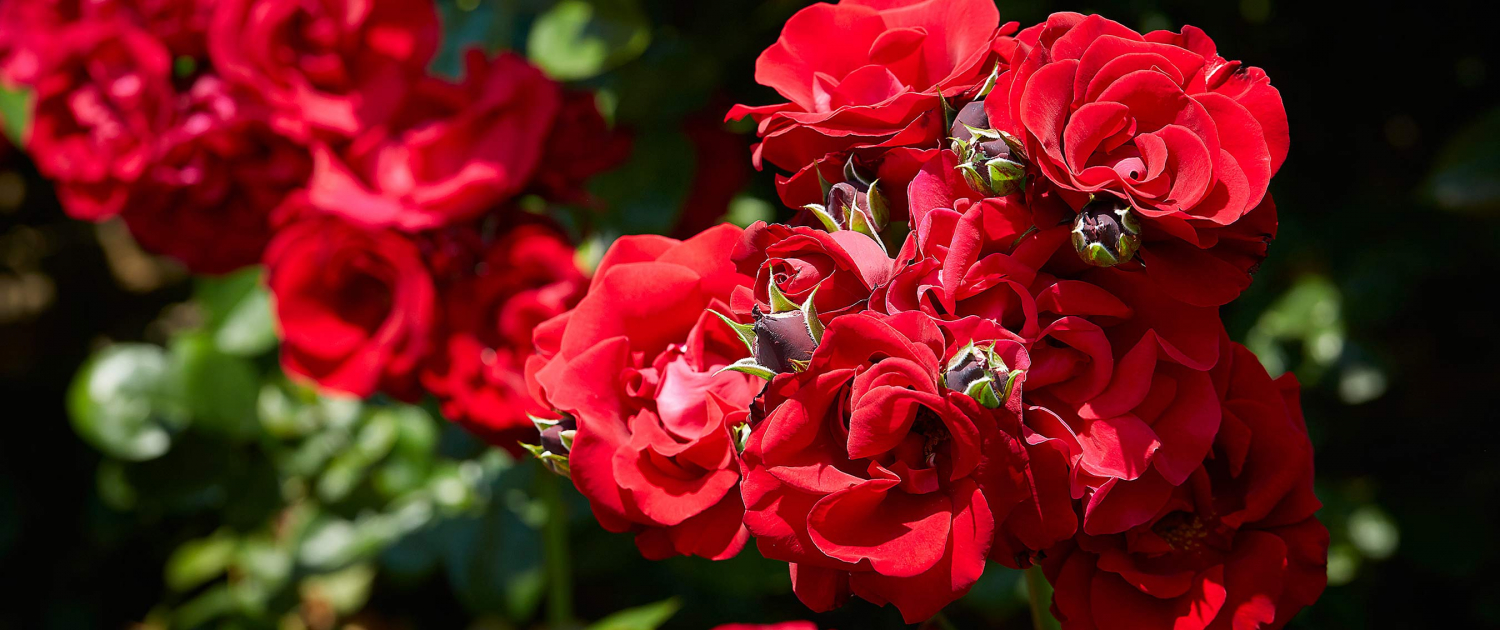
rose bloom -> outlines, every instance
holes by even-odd
[[[309,211],[304,194],[294,194],[278,212],[306,217],[279,231],[266,251],[267,284],[273,296],[282,339],[281,360],[286,371],[314,381],[324,388],[367,397],[379,390],[404,400],[415,400],[420,393],[416,386],[417,371],[430,350],[437,305],[433,281],[416,244],[398,232],[363,228]]]
[[[219,78],[206,74],[182,97],[176,125],[162,136],[158,158],[132,188],[122,216],[137,241],[148,250],[175,258],[195,273],[215,274],[228,272],[260,261],[275,221],[273,213],[290,193],[304,185],[312,167],[307,150],[269,129],[254,103],[240,95],[233,95]]]
[[[1243,290],[1275,230],[1275,209],[1266,191],[1270,180],[1286,158],[1288,143],[1286,115],[1279,95],[1263,71],[1218,57],[1213,42],[1197,28],[1185,27],[1182,34],[1155,32],[1143,35],[1101,17],[1058,12],[1042,24],[1019,33],[1015,62],[985,101],[985,111],[993,128],[1012,134],[1025,147],[1025,158],[1052,184],[1068,192],[1074,207],[1081,207],[1091,195],[1107,195],[1128,202],[1144,223],[1142,262],[1180,299],[1203,307],[1224,304]]]
[[[208,37],[212,65],[228,79],[260,95],[276,109],[272,125],[281,132],[303,141],[316,134],[347,138],[386,120],[400,105],[407,89],[425,70],[438,45],[440,29],[435,5],[428,0],[326,0],[312,3],[298,0],[225,0],[216,7]]]
[[[369,129],[346,145],[317,144],[314,149],[315,169],[309,188],[310,198],[317,206],[361,224],[421,230],[474,218],[523,189],[535,169],[559,105],[559,87],[521,57],[507,53],[488,61],[481,51],[471,50],[462,84],[431,77],[419,83],[389,125]]]
[[[870,300],[875,307],[891,313],[918,311],[946,321],[978,316],[999,325],[1023,338],[1028,352],[1024,417],[1029,445],[1048,444],[1048,458],[1059,455],[1068,462],[1070,493],[1077,499],[1094,492],[1107,494],[1117,483],[1135,480],[1153,470],[1180,484],[1201,461],[1220,422],[1208,374],[1220,357],[1222,329],[1216,309],[1191,306],[1174,300],[1140,275],[1116,269],[1093,269],[1076,279],[1059,278],[1041,270],[1066,243],[1066,226],[1036,231],[1021,195],[959,204],[963,212],[942,208],[928,210],[897,256],[898,264],[892,280]],[[1138,515],[1111,514],[1086,510],[1084,524],[1089,531],[1133,526]]]
[[[846,314],[830,322],[805,371],[777,374],[760,399],[765,415],[751,433],[744,455],[746,522],[763,556],[790,562],[794,591],[813,611],[829,611],[851,593],[878,604],[894,603],[909,624],[925,620],[965,593],[982,572],[996,528],[1028,494],[1025,451],[1018,439],[1020,427],[1008,409],[988,410],[967,395],[947,388],[942,380],[947,343],[936,321],[914,311],[891,317],[867,313]]]
[[[1006,34],[1014,32],[1015,24],[1000,27],[998,10],[990,0],[846,0],[837,4],[818,3],[800,10],[787,21],[777,42],[757,58],[755,80],[774,89],[789,102],[761,107],[735,106],[727,117],[755,119],[762,142],[754,150],[754,163],[760,168],[763,159],[792,172],[798,171],[826,154],[862,147],[934,146],[945,133],[941,97],[956,97],[974,88],[990,75],[1001,52],[1011,47]]]
[[[801,304],[816,292],[815,305],[821,318],[827,321],[840,314],[862,310],[872,291],[889,281],[893,262],[877,242],[865,234],[848,230],[830,233],[822,229],[756,222],[748,228],[729,256],[740,272],[755,279],[751,289],[737,292],[732,304],[736,312],[748,314],[756,304],[765,312],[770,312],[770,285],[775,284],[777,289],[794,303]]]
[[[1055,588],[1053,609],[1065,629],[1166,628],[1197,630],[1208,628],[1282,628],[1297,611],[1315,601],[1326,585],[1327,531],[1313,516],[1321,505],[1313,493],[1312,449],[1301,413],[1296,380],[1289,375],[1272,381],[1252,353],[1237,344],[1213,374],[1225,424],[1214,441],[1212,455],[1181,485],[1164,484],[1117,499],[1151,515],[1147,521],[1124,532],[1098,536],[1080,535],[1076,543],[1051,555],[1043,566]]]
[[[587,181],[592,177],[621,165],[631,154],[632,138],[627,132],[611,126],[598,109],[595,92],[582,90],[564,90],[551,130],[543,144],[543,152],[527,189],[555,201],[587,207],[597,207],[600,202],[591,198],[586,188]],[[702,230],[695,230],[682,237],[690,236]]]
[[[129,186],[142,176],[155,157],[155,143],[172,122],[175,95],[171,83],[171,58],[165,47],[149,34],[119,21],[91,21],[71,24],[52,33],[49,46],[42,50],[35,88],[35,108],[27,147],[42,174],[55,182],[64,209],[75,218],[98,220],[118,214],[126,201]]]
[[[619,239],[604,256],[584,297],[573,310],[542,324],[535,332],[536,355],[527,360],[527,382],[534,397],[550,408],[575,419],[577,429],[568,457],[573,483],[588,500],[599,523],[612,532],[637,532],[636,543],[647,558],[661,559],[678,553],[722,560],[738,553],[749,537],[742,524],[743,506],[738,490],[740,471],[731,430],[747,421],[749,403],[764,382],[748,375],[721,370],[743,355],[744,346],[732,330],[704,309],[726,310],[730,291],[751,281],[735,270],[725,254],[740,237],[740,229],[724,224],[684,241],[654,236],[629,236]]]
[[[527,414],[542,416],[549,412],[532,400],[525,385],[524,366],[532,351],[532,333],[541,323],[571,308],[581,297],[587,281],[574,262],[574,250],[567,240],[550,227],[538,224],[522,224],[511,229],[489,246],[481,261],[460,278],[443,286],[443,340],[422,374],[422,385],[439,399],[443,416],[460,424],[491,443],[517,452],[519,440],[535,437],[535,429]]]

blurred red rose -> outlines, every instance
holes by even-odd
[[[537,224],[516,226],[490,245],[482,260],[466,275],[441,287],[444,317],[443,339],[422,375],[422,384],[440,400],[443,417],[458,423],[493,444],[518,452],[517,441],[535,437],[535,429],[527,414],[542,416],[550,412],[531,399],[525,384],[524,365],[532,353],[532,331],[542,323],[574,306],[582,294],[587,281],[575,264],[573,247],[556,230]]]
[[[317,0],[225,0],[216,7],[209,33],[209,52],[215,68],[229,80],[260,94],[276,110],[271,123],[278,131],[303,141],[318,133],[347,138],[387,120],[402,103],[405,92],[425,70],[438,45],[440,29],[435,5],[429,0]]]
[[[195,273],[218,274],[259,262],[273,231],[273,212],[291,192],[304,185],[311,170],[311,159],[306,149],[273,132],[246,99],[231,95],[222,81],[210,74],[199,79],[187,94],[181,96],[182,105],[175,124],[160,140],[159,156],[132,189],[122,216],[137,241],[146,249],[175,258]]]
[[[175,97],[171,83],[171,58],[166,48],[150,34],[118,21],[89,21],[70,24],[50,34],[48,47],[41,51],[35,89],[35,108],[27,147],[42,174],[55,182],[64,209],[73,217],[95,221],[118,214],[126,200],[129,186],[139,179],[154,159],[158,138],[172,122]]]
[[[1014,31],[1014,23],[1000,27],[998,10],[990,0],[845,0],[838,4],[819,3],[800,10],[787,21],[777,42],[757,58],[755,78],[760,84],[773,88],[790,102],[760,107],[736,106],[727,116],[734,119],[750,116],[757,122],[762,143],[754,149],[754,163],[760,168],[763,159],[794,173],[829,153],[861,147],[935,146],[946,132],[941,98],[962,95],[986,79],[1009,44],[1006,35]]]
[[[740,272],[755,279],[750,290],[739,292],[732,305],[737,312],[748,314],[754,305],[759,304],[765,312],[771,312],[770,285],[775,284],[777,289],[794,303],[801,304],[816,291],[815,306],[824,322],[842,313],[862,311],[872,291],[887,282],[891,274],[892,261],[875,240],[862,233],[846,230],[830,233],[821,229],[757,222],[748,228],[730,256]]]
[[[1053,609],[1066,629],[1165,628],[1196,630],[1208,628],[1281,628],[1298,611],[1316,600],[1326,585],[1327,530],[1313,516],[1321,505],[1313,493],[1312,449],[1300,411],[1297,382],[1289,375],[1272,382],[1253,354],[1237,344],[1213,374],[1225,424],[1214,442],[1212,455],[1179,486],[1159,482],[1121,499],[1150,514],[1149,520],[1123,533],[1078,536],[1076,546],[1049,557],[1043,565],[1055,588]]]
[[[559,87],[521,57],[506,52],[489,61],[481,51],[471,50],[466,58],[466,75],[462,84],[431,77],[418,83],[390,124],[367,129],[346,145],[319,143],[314,147],[315,169],[308,189],[312,202],[324,210],[370,226],[389,226],[411,231],[431,228],[476,217],[523,189],[534,172],[559,105]]]
[[[527,380],[535,399],[577,421],[569,458],[572,482],[589,501],[596,519],[608,530],[637,532],[636,542],[645,556],[656,559],[681,554],[721,559],[736,555],[748,538],[742,522],[743,506],[737,488],[740,475],[731,429],[745,422],[749,403],[763,382],[741,373],[720,371],[743,354],[743,343],[705,308],[724,310],[731,290],[750,282],[732,266],[726,254],[740,237],[740,229],[724,224],[685,241],[653,236],[624,236],[607,251],[586,294],[576,308],[539,326],[535,334],[537,354],[527,361]]]
[[[632,144],[630,135],[623,130],[611,126],[598,109],[595,92],[590,91],[566,90],[561,93],[560,105],[551,129],[543,145],[543,152],[529,189],[550,199],[566,203],[588,206],[597,205],[598,201],[590,198],[586,186],[588,179],[622,164],[629,156]]]
[[[366,397],[380,390],[405,401],[417,399],[416,374],[430,349],[436,309],[433,281],[416,245],[401,233],[385,230],[364,229],[330,217],[312,215],[279,231],[266,251],[267,284],[273,296],[282,338],[282,365],[290,372],[312,380],[324,388]],[[305,195],[294,194],[280,211],[307,216]]]
[[[1249,274],[1264,255],[1264,245],[1275,233],[1275,217],[1266,186],[1286,157],[1288,144],[1286,115],[1280,98],[1263,71],[1217,56],[1213,42],[1197,28],[1185,27],[1182,34],[1156,32],[1143,35],[1099,16],[1060,13],[1018,35],[1017,59],[984,102],[990,126],[1014,136],[1024,146],[1026,159],[1053,184],[1069,192],[1075,208],[1087,203],[1090,194],[1114,196],[1127,202],[1146,224],[1142,257],[1146,269],[1164,276],[1178,298],[1200,306],[1217,306],[1232,299],[1249,284]]]
[[[1027,495],[1026,458],[1016,417],[1005,409],[989,410],[968,396],[948,388],[942,377],[947,344],[939,325],[924,314],[912,312],[890,317],[866,313],[846,314],[830,322],[805,371],[779,374],[762,395],[765,417],[752,431],[745,452],[745,521],[765,557],[791,562],[793,586],[800,599],[816,612],[830,610],[851,593],[878,604],[894,603],[909,624],[925,620],[965,593],[982,572],[996,528]]]

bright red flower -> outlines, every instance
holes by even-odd
[[[267,284],[274,298],[282,338],[281,355],[283,367],[326,388],[367,398],[378,390],[409,401],[417,398],[416,373],[429,353],[435,320],[436,298],[432,278],[415,243],[396,231],[366,229],[315,214],[281,230],[266,250]],[[306,198],[299,193],[288,198],[281,212],[307,217]]]
[[[35,85],[35,105],[28,149],[42,174],[54,181],[65,211],[78,219],[99,220],[117,214],[125,204],[129,186],[142,176],[155,158],[156,141],[172,122],[175,97],[171,83],[171,56],[156,38],[121,21],[92,21],[69,24],[50,34],[48,46],[41,51]]]
[[[547,320],[571,308],[581,296],[588,281],[575,265],[573,247],[556,231],[541,224],[516,226],[490,245],[481,262],[458,281],[442,286],[444,322],[443,340],[422,375],[422,384],[440,400],[443,417],[458,423],[493,444],[517,451],[517,442],[535,437],[535,429],[527,414],[542,415],[549,413],[530,397],[525,384],[524,369],[527,358],[532,355],[532,331]]]
[[[370,226],[391,226],[410,231],[432,228],[472,218],[496,206],[525,187],[535,169],[559,105],[559,87],[521,57],[506,53],[488,61],[481,51],[470,50],[464,82],[457,84],[433,77],[418,83],[389,125],[367,129],[346,145],[317,144],[314,149],[315,169],[308,191],[315,206]]]
[[[1213,374],[1225,424],[1215,440],[1212,455],[1179,486],[1161,483],[1122,498],[1150,515],[1149,520],[1122,533],[1079,536],[1076,546],[1051,556],[1043,566],[1055,587],[1054,610],[1067,630],[1156,628],[1248,630],[1283,627],[1295,612],[1315,601],[1326,585],[1327,530],[1313,517],[1320,504],[1313,493],[1312,449],[1301,414],[1296,380],[1289,375],[1272,381],[1250,351],[1237,344]]]
[[[643,555],[657,559],[684,553],[718,560],[736,555],[747,539],[738,487],[740,472],[731,429],[745,422],[749,403],[762,382],[744,374],[720,371],[743,354],[743,343],[705,308],[725,310],[730,291],[751,281],[736,271],[725,254],[741,236],[738,228],[721,225],[684,242],[650,235],[620,238],[605,255],[583,300],[573,309],[539,326],[534,337],[538,353],[527,361],[527,380],[534,396],[550,408],[575,419],[577,430],[568,458],[574,484],[588,500],[601,526],[616,532],[633,531]]]
[[[893,261],[875,240],[864,234],[847,230],[830,233],[820,229],[758,222],[748,227],[730,257],[740,272],[756,279],[750,290],[740,292],[732,304],[737,312],[748,314],[756,303],[766,312],[771,312],[770,285],[774,283],[779,291],[799,306],[816,290],[815,305],[820,317],[826,321],[840,314],[863,310],[871,292],[889,280]]]
[[[793,585],[801,601],[818,612],[837,606],[850,592],[878,604],[894,603],[909,623],[925,620],[967,591],[982,572],[996,527],[1028,494],[1025,451],[1018,438],[1020,426],[1009,411],[988,409],[944,383],[946,340],[937,323],[919,312],[889,317],[856,312],[833,319],[805,371],[779,374],[762,395],[765,418],[752,431],[744,454],[746,522],[764,556],[791,562]]]
[[[217,5],[209,35],[209,51],[215,68],[228,79],[260,95],[274,107],[273,127],[301,141],[319,134],[348,138],[388,119],[399,107],[408,88],[423,73],[436,50],[441,32],[435,6],[431,0],[225,0]]]
[[[311,170],[311,159],[306,149],[271,131],[253,105],[230,93],[217,77],[205,75],[182,98],[176,124],[161,137],[158,157],[132,189],[122,215],[136,240],[148,250],[175,258],[196,273],[221,274],[259,261],[273,231],[274,213],[288,194],[304,185]]]
[[[1287,123],[1280,97],[1263,71],[1218,57],[1213,42],[1197,28],[1185,27],[1182,34],[1156,32],[1143,35],[1102,17],[1060,13],[1019,34],[1015,63],[984,101],[989,124],[1017,138],[1025,149],[1025,158],[1054,185],[1069,192],[1073,207],[1082,207],[1091,195],[1109,195],[1127,201],[1144,223],[1142,261],[1178,298],[1203,307],[1224,304],[1243,290],[1275,230],[1275,212],[1266,188],[1288,153]]]
[[[763,159],[794,173],[827,154],[862,147],[935,146],[945,132],[941,97],[957,97],[984,81],[994,69],[1002,51],[1008,51],[1015,24],[1000,26],[998,10],[990,0],[845,0],[837,4],[818,3],[801,10],[787,21],[777,42],[761,54],[756,63],[756,81],[778,92],[790,102],[760,107],[737,106],[729,112],[729,118],[753,117],[763,142],[754,149],[754,163],[760,168]]]

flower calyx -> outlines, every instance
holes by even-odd
[[[1095,197],[1080,210],[1074,221],[1071,237],[1075,250],[1086,263],[1099,267],[1112,267],[1132,259],[1141,246],[1141,226],[1127,202],[1110,195],[1100,195]]]

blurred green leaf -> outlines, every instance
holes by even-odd
[[[673,616],[682,607],[676,597],[658,602],[617,612],[589,626],[586,630],[654,630]]]
[[[136,504],[139,495],[128,477],[127,471],[124,464],[118,460],[106,459],[101,461],[96,472],[96,489],[102,502],[114,509],[122,512],[131,510]]]
[[[144,344],[115,344],[99,352],[80,369],[69,389],[67,406],[75,431],[97,449],[111,456],[128,461],[143,461],[161,456],[170,448],[174,434],[186,426],[188,417],[179,401],[173,400],[170,386],[171,370],[167,355],[160,347]]]
[[[304,579],[299,589],[304,599],[329,605],[332,609],[340,614],[349,614],[362,608],[368,599],[376,572],[371,564],[357,564],[333,573],[308,577]]]
[[[240,441],[253,439],[259,432],[256,413],[259,384],[258,372],[248,360],[222,352],[207,334],[189,333],[180,335],[173,339],[170,346],[174,379],[173,386],[193,418],[196,427],[218,436]]]
[[[527,43],[527,55],[554,80],[569,81],[587,79],[619,66],[639,56],[649,45],[651,38],[650,23],[634,0],[561,0],[534,21]]]
[[[235,556],[238,546],[238,540],[230,531],[222,529],[208,537],[189,541],[179,546],[168,559],[165,568],[165,580],[168,587],[180,592],[190,590],[223,574]]]
[[[18,147],[26,146],[27,133],[29,128],[34,95],[31,90],[23,88],[15,89],[0,85],[0,130],[7,136],[11,143]]]
[[[1426,186],[1428,195],[1442,208],[1458,211],[1489,214],[1500,211],[1500,109],[1494,109],[1454,135],[1438,156]]]
[[[212,332],[214,342],[222,352],[239,356],[257,356],[274,349],[277,340],[269,294],[261,282],[262,273],[259,267],[252,267],[221,277],[200,278],[197,285],[195,299],[205,310],[206,328]]]

